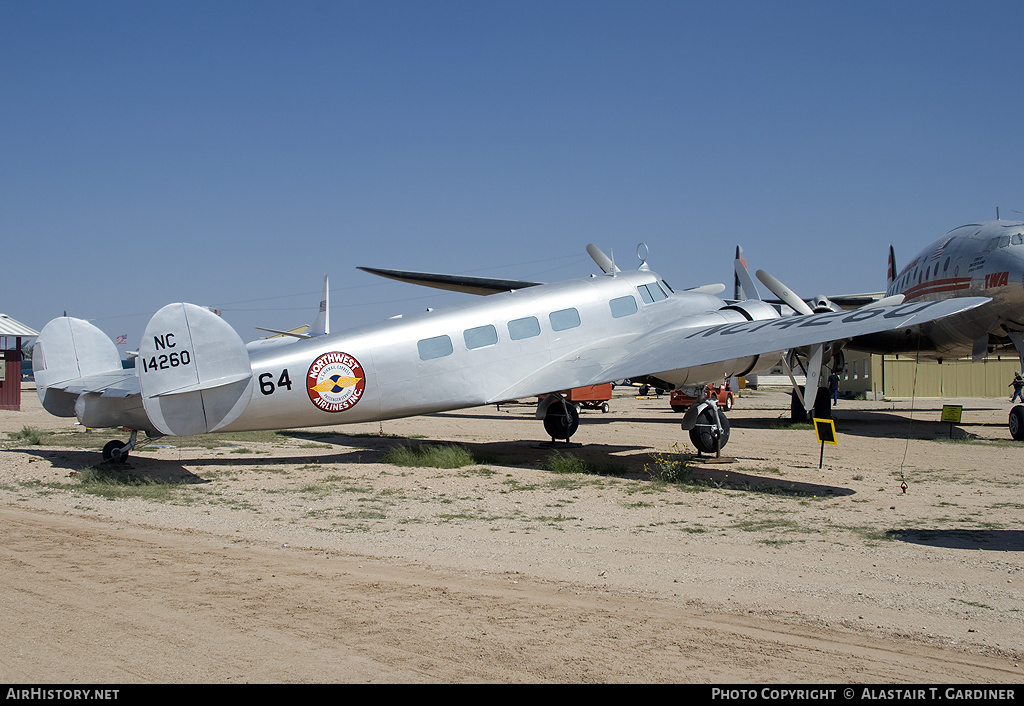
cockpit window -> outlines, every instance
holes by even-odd
[[[649,304],[654,302],[663,300],[668,298],[668,294],[656,283],[650,283],[652,284],[640,285],[637,288],[643,301]]]

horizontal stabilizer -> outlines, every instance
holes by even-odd
[[[192,304],[178,303],[166,306],[156,313],[147,326],[140,346],[137,366],[145,410],[154,425],[164,434],[183,436],[215,431],[234,421],[244,410],[252,394],[253,386],[251,369],[245,345],[231,326],[209,310]]]
[[[366,267],[357,268],[378,276],[419,285],[445,290],[480,295],[487,295],[536,286],[541,283],[467,276],[392,270]]]

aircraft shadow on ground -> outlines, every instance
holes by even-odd
[[[748,470],[741,471],[733,470],[731,465],[714,465],[711,458],[702,459],[698,458],[693,461],[695,466],[691,480],[692,484],[725,489],[742,490],[773,495],[807,497],[844,496],[853,495],[856,491],[849,488],[838,486],[798,482],[752,473]]]
[[[917,418],[910,420],[905,416],[878,411],[859,411],[834,412],[833,419],[837,434],[874,438],[920,439],[929,440],[940,438],[950,438],[951,431],[949,423],[938,421],[937,414],[928,413],[930,418]],[[748,418],[729,416],[731,429],[736,430],[748,429],[775,430],[810,428],[809,423],[801,425],[791,423],[787,416],[775,419],[765,418]],[[974,436],[958,425],[953,425],[952,439],[965,439]],[[980,427],[1005,428],[1004,424],[988,423],[970,423],[969,426]]]
[[[922,545],[943,548],[1016,552],[1024,552],[1024,530],[968,530],[960,529],[940,530],[905,528],[886,531],[887,536],[900,541]]]
[[[182,445],[178,458],[162,458],[147,454],[147,445],[139,446],[124,464],[103,463],[97,449],[9,449],[46,460],[55,468],[77,473],[90,469],[99,469],[155,481],[183,484],[202,484],[211,482],[204,474],[204,469],[220,471],[240,466],[254,466],[266,469],[283,469],[313,465],[382,463],[385,452],[399,446],[418,447],[453,443],[448,441],[397,436],[358,435],[300,431],[284,431],[280,435],[317,443],[318,447],[296,450],[286,455],[266,455],[241,447],[226,447],[222,454],[211,456],[189,453],[207,449]],[[559,453],[573,455],[586,462],[589,474],[651,481],[655,459],[646,448],[638,445],[580,444],[560,442],[553,443],[538,438],[487,442],[457,442],[474,458],[474,465],[497,465],[508,468],[541,469],[554,474],[552,457]],[[806,497],[853,495],[853,490],[836,486],[794,482],[755,473],[747,469],[740,471],[732,464],[717,465],[710,457],[676,456],[688,460],[690,468],[685,483],[694,486]]]
[[[904,414],[895,414],[878,410],[841,410],[833,413],[837,433],[870,438],[902,438],[923,439],[950,438],[949,423],[938,421],[938,413],[932,409],[919,412],[919,417],[910,419]],[[585,410],[580,414],[580,427],[610,424],[681,424],[682,414],[673,412],[666,406],[666,410],[652,410],[645,416],[613,414],[604,414],[597,410]],[[782,431],[808,429],[810,425],[795,425],[790,421],[788,410],[780,411],[778,417],[746,417],[742,410],[734,410],[725,414],[733,430],[753,429]],[[429,415],[451,419],[484,420],[496,420],[494,414],[461,411],[436,413]],[[514,404],[500,406],[516,419],[533,419],[533,405]],[[952,439],[972,438],[971,434],[959,425],[953,425]],[[967,422],[965,426],[1002,429],[1006,424],[986,422],[973,423]]]

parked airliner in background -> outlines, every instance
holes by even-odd
[[[924,248],[901,270],[897,269],[894,247],[890,245],[886,292],[881,297],[903,296],[905,303],[928,302],[984,297],[991,300],[983,306],[964,311],[954,315],[909,327],[853,337],[836,347],[880,354],[904,354],[927,360],[938,360],[970,357],[976,361],[990,354],[1015,349],[1024,372],[1024,221],[995,220],[958,227]],[[851,297],[818,297],[808,302],[811,311],[839,310],[851,299],[859,304],[868,294]],[[1010,413],[1009,427],[1014,439],[1024,439],[1024,406],[1016,406]],[[737,292],[741,291],[740,257],[737,253]]]
[[[902,294],[907,302],[983,296],[993,300],[983,307],[916,327],[910,337],[897,332],[884,332],[856,338],[848,345],[851,349],[880,353],[920,354],[922,358],[937,360],[970,356],[976,361],[989,354],[1014,347],[1024,366],[1024,222],[996,220],[957,227],[921,251],[901,270],[897,270],[894,248],[890,247],[886,295]]]
[[[773,367],[787,349],[806,345],[817,351],[829,342],[909,327],[977,307],[989,300],[982,298],[891,305],[782,318],[776,308],[757,300],[728,302],[713,296],[723,284],[676,292],[643,262],[637,271],[623,272],[593,245],[587,249],[603,271],[601,275],[551,284],[499,281],[476,278],[450,278],[445,288],[473,286],[477,293],[498,292],[448,308],[395,317],[378,324],[330,333],[326,307],[310,334],[289,342],[247,347],[229,324],[208,309],[185,303],[168,304],[154,315],[143,333],[135,369],[123,370],[116,346],[98,328],[81,319],[62,316],[44,326],[33,351],[33,366],[41,403],[53,415],[75,417],[88,427],[125,427],[132,432],[127,444],[114,440],[104,448],[104,459],[122,462],[137,443],[139,430],[151,438],[212,432],[295,428],[382,420],[497,403],[627,378],[648,380],[668,389],[691,389],[696,397],[708,382]],[[712,452],[726,444],[729,428],[717,405],[700,394],[682,420],[698,450]],[[580,423],[576,409],[559,394],[546,394],[536,411],[551,439],[569,439]]]

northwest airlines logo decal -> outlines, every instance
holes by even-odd
[[[359,362],[347,353],[337,352],[328,352],[313,360],[306,377],[306,386],[310,399],[315,406],[326,412],[341,412],[351,408],[362,398],[365,385],[365,374]]]

